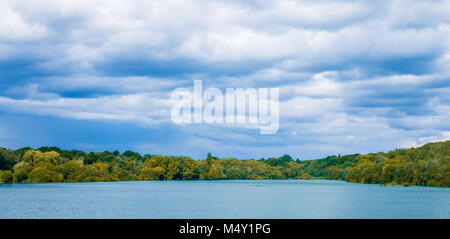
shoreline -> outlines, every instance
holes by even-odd
[[[228,179],[206,180],[147,180],[130,180],[108,181],[90,181],[82,182],[84,181],[76,182],[27,182],[5,183],[0,183],[0,185],[22,185],[45,184],[47,185],[52,184],[79,184],[102,183],[114,183],[137,182],[219,182],[242,181],[256,181],[254,182],[269,181],[323,181],[338,182],[354,184],[369,185],[376,185],[386,187],[393,186],[405,188],[410,187],[415,187],[438,188],[450,188],[450,187],[425,186],[423,185],[410,185],[406,186],[399,184],[385,184],[367,183],[349,182],[344,180],[340,180],[326,179],[322,178],[320,179]]]

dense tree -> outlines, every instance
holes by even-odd
[[[225,179],[226,177],[221,166],[219,164],[215,164],[214,166],[213,164],[208,173],[208,179],[217,180],[221,179]]]
[[[125,151],[122,155],[130,159],[137,161],[141,161],[143,159],[141,155],[139,153],[130,151],[131,150],[126,150],[128,151]]]
[[[209,152],[205,160],[194,160],[188,157],[165,156],[148,154],[143,156],[136,152],[126,151],[121,155],[117,150],[112,153],[107,151],[98,153],[93,152],[87,153],[76,150],[62,150],[56,147],[42,147],[37,150],[26,148],[11,150],[0,148],[0,183],[23,182],[72,182],[134,180],[181,180],[262,179],[334,179],[360,183],[395,184],[450,187],[450,141],[427,144],[419,148],[401,149],[385,153],[358,155],[330,156],[322,159],[301,161],[297,160],[286,154],[278,158],[272,158],[256,160],[239,160],[232,158],[216,158]]]
[[[0,171],[0,183],[7,183],[5,184],[12,183],[13,181],[13,177],[14,179],[12,172],[9,170],[3,170],[5,171]]]
[[[64,181],[64,178],[62,174],[55,172],[43,167],[37,167],[32,170],[29,175],[29,178],[31,182],[60,182]]]
[[[13,167],[14,177],[14,181],[17,182],[26,182],[28,179],[30,173],[33,169],[33,167],[31,164],[24,161],[21,161]]]
[[[0,148],[0,170],[11,170],[14,165],[18,162],[20,161],[20,156],[17,152],[4,149],[5,148]]]

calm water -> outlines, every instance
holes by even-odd
[[[348,183],[340,181],[316,180],[291,180],[287,181],[168,181],[77,183],[25,184],[0,185],[0,218],[450,218],[450,188],[385,186]]]

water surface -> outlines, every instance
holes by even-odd
[[[153,181],[119,182],[69,183],[44,183],[0,185],[0,218],[450,218],[450,188],[386,186],[365,184],[349,183],[341,181],[319,180],[235,180],[231,181]]]

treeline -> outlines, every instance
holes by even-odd
[[[450,141],[429,143],[421,147],[408,149],[400,149],[386,153],[381,152],[374,154],[361,155],[331,156],[320,160],[302,161],[306,173],[316,178],[335,179],[344,180],[349,182],[362,183],[381,184],[385,185],[390,184],[400,184],[405,186],[412,185],[450,187]]]
[[[232,158],[217,158],[209,154],[205,160],[194,160],[188,157],[181,156],[141,155],[135,152],[127,151],[121,154],[117,151],[113,152],[95,152],[87,153],[76,150],[62,150],[56,147],[44,147],[37,149],[25,148],[14,150],[0,148],[0,183],[30,182],[74,182],[107,181],[162,180],[209,180],[232,179],[336,179],[362,183],[416,185],[450,187],[450,141],[427,144],[419,148],[401,149],[386,153],[360,155],[330,156],[323,159],[302,161],[293,159],[288,155],[277,158],[254,160],[240,160]]]

